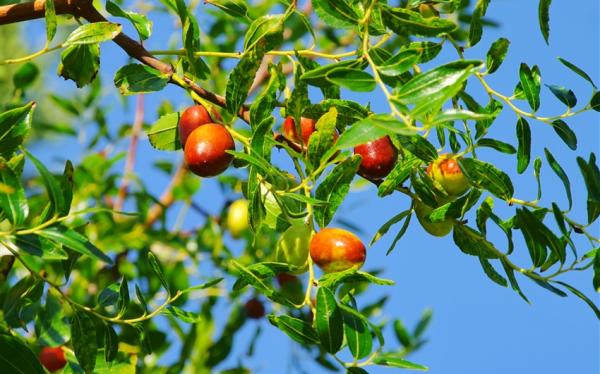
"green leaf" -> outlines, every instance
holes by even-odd
[[[477,147],[486,147],[491,148],[503,153],[514,154],[518,151],[512,145],[495,139],[487,138],[481,138],[476,143]]]
[[[167,84],[169,80],[169,74],[164,74],[157,70],[148,66],[139,64],[129,64],[121,68],[116,72],[114,80],[115,85],[119,90],[122,95],[129,95],[159,91],[163,89]]]
[[[91,44],[73,45],[64,49],[61,54],[61,61],[58,68],[58,74],[65,79],[73,80],[79,88],[87,85],[94,81],[99,71],[100,59],[100,52],[99,43]]]
[[[595,88],[596,88],[596,86],[591,78],[585,71],[578,67],[574,64],[562,58],[558,57],[558,59],[561,63],[581,77],[585,79],[587,81]]]
[[[412,170],[422,164],[422,160],[411,155],[406,155],[403,159],[399,160],[383,182],[378,186],[378,196],[383,197],[389,195],[409,177]]]
[[[588,194],[587,203],[588,223],[594,222],[600,215],[600,171],[596,163],[596,158],[594,153],[591,153],[588,163],[582,157],[577,157],[577,161],[585,183]]]
[[[540,92],[541,78],[538,67],[534,66],[531,70],[528,65],[524,63],[521,63],[519,72],[520,82],[522,88],[525,96],[530,106],[534,112],[538,110],[540,105]]]
[[[573,91],[564,87],[555,85],[546,85],[551,91],[554,95],[556,97],[562,102],[570,108],[573,108],[577,103],[577,99]]]
[[[76,310],[73,315],[71,321],[71,330],[72,344],[75,355],[81,367],[86,374],[94,372],[94,370],[98,348],[96,340],[96,328],[92,319],[84,312]]]
[[[369,248],[388,232],[391,227],[397,223],[405,219],[408,215],[412,213],[412,210],[409,209],[401,212],[390,219],[381,226],[371,240],[369,244]]]
[[[39,160],[26,150],[24,152],[37,169],[42,178],[48,194],[52,207],[56,213],[56,214],[60,214],[60,212],[68,212],[70,208],[66,203],[63,193],[57,180]]]
[[[142,14],[123,10],[119,5],[112,1],[108,0],[106,3],[106,11],[112,15],[116,17],[124,18],[130,21],[133,25],[142,40],[148,39],[151,34],[152,28],[153,23],[146,16]]]
[[[415,328],[413,333],[414,337],[419,338],[421,337],[428,327],[430,323],[433,316],[433,313],[431,309],[427,308],[423,312],[421,317]]]
[[[590,108],[598,112],[600,112],[600,91],[598,91],[594,93],[591,99],[589,105],[588,103],[589,108]]]
[[[509,200],[514,195],[514,188],[511,180],[509,176],[489,163],[474,159],[468,158],[463,158],[458,160],[461,169],[472,185],[478,188],[482,188],[487,190],[499,198],[505,200]]]
[[[381,354],[375,357],[373,361],[374,364],[379,365],[388,366],[398,368],[414,370],[425,371],[429,370],[428,367],[408,361],[402,358],[402,356],[391,353],[387,353],[385,354]]]
[[[356,122],[361,120],[369,115],[369,110],[366,108],[353,101],[333,99],[326,99],[317,104],[305,108],[303,115],[312,118],[319,118],[324,114],[329,111],[331,107],[335,107],[338,113],[337,120],[337,126],[343,128]]]
[[[373,343],[373,339],[367,323],[356,315],[343,310],[343,325],[348,347],[353,357],[358,360],[368,356],[371,352]]]
[[[105,361],[110,362],[114,361],[117,357],[118,351],[119,338],[114,329],[110,324],[106,324],[105,335],[105,353],[104,351],[105,357]]]
[[[446,101],[457,94],[462,87],[462,83],[482,65],[481,61],[469,60],[459,60],[438,67],[418,75],[417,75],[394,91],[393,99],[404,105],[414,104],[413,115],[422,114],[429,111],[438,111]]]
[[[65,322],[64,317],[63,306],[60,300],[52,295],[53,294],[47,292],[45,306],[39,315],[39,334],[38,336],[41,344],[47,346],[60,346],[66,344],[70,338],[70,330],[69,325]]]
[[[554,281],[554,282],[563,286],[568,289],[568,290],[588,304],[595,314],[598,319],[600,319],[600,310],[595,304],[595,303],[588,298],[582,293],[578,290],[572,286],[566,283],[559,281]]]
[[[327,74],[327,80],[334,84],[339,85],[352,91],[361,92],[369,92],[375,89],[376,85],[376,81],[370,74],[358,69],[348,68],[338,68],[331,71]]]
[[[448,19],[435,17],[425,18],[417,12],[408,9],[400,8],[391,8],[384,5],[382,14],[384,24],[398,35],[416,35],[428,37],[433,37],[449,33],[456,29],[457,25]]]
[[[283,15],[265,15],[254,20],[250,26],[245,36],[244,45],[244,52],[255,48],[258,43],[265,44],[260,46],[265,52],[271,50],[283,42],[283,23],[284,19]]]
[[[593,281],[593,286],[596,291],[596,292],[600,292],[600,251],[596,251],[593,262],[593,268],[594,272]]]
[[[73,197],[73,189],[74,179],[73,181],[74,168],[72,162],[69,160],[67,160],[60,183],[61,190],[64,198],[65,203],[62,210],[58,212],[60,216],[65,216],[69,214],[72,203]]]
[[[344,336],[342,316],[341,312],[338,306],[333,293],[328,289],[323,287],[319,287],[317,292],[316,301],[316,314],[315,325],[322,347],[329,353],[334,354],[339,351],[343,341]]]
[[[482,257],[479,257],[480,262],[485,273],[488,277],[490,279],[501,286],[506,287],[508,286],[508,283],[506,279],[499,274],[489,262],[488,260]]]
[[[19,69],[14,73],[13,78],[13,84],[16,89],[24,90],[31,86],[39,75],[39,68],[33,62],[28,62],[21,65]]]
[[[525,239],[533,264],[537,267],[541,266],[547,258],[547,254],[545,248],[548,247],[561,262],[561,264],[565,262],[566,258],[565,248],[553,232],[547,227],[543,223],[536,215],[526,208],[517,209],[516,219]]]
[[[151,145],[156,149],[166,151],[173,151],[181,149],[178,125],[180,117],[180,113],[176,112],[174,113],[170,113],[162,116],[146,131]]]
[[[22,142],[29,129],[28,121],[28,117],[35,105],[35,102],[31,101],[26,105],[6,111],[0,114],[0,150],[1,148],[0,154],[6,155],[13,152]],[[8,149],[10,146],[10,152]]]
[[[319,338],[316,332],[310,324],[302,320],[285,315],[278,316],[270,315],[268,317],[270,323],[277,327],[294,340],[301,344],[306,345],[319,344]]]
[[[377,69],[381,74],[392,77],[400,76],[409,70],[414,65],[420,62],[423,51],[416,49],[406,49],[401,51],[387,60],[386,59],[385,63],[377,67]]]
[[[524,118],[520,117],[517,123],[516,130],[518,142],[517,158],[518,162],[517,169],[518,173],[521,174],[526,170],[530,162],[531,156],[531,132],[529,124]]]
[[[489,119],[493,119],[495,117],[493,114],[483,113],[476,113],[468,110],[456,109],[451,109],[437,114],[431,121],[431,125],[441,124],[458,120],[471,120],[480,121]]]
[[[570,149],[575,150],[577,149],[577,139],[576,135],[572,129],[571,129],[567,123],[561,120],[556,120],[552,122],[553,129]]]
[[[11,189],[7,191],[0,190],[0,211],[4,212],[9,221],[15,226],[21,225],[25,220],[29,213],[29,208],[25,192],[20,180],[4,159],[0,158],[0,184],[4,185],[3,189]]]
[[[511,266],[507,263],[505,258],[501,258],[501,262],[506,273],[512,289],[518,293],[524,301],[530,304],[530,302],[523,292],[521,290],[514,274],[514,271]]]
[[[394,249],[399,240],[401,239],[406,232],[409,226],[412,217],[412,213],[411,215],[408,215],[403,225],[397,234],[390,246],[386,252],[386,256],[388,256]]]
[[[400,320],[395,320],[393,324],[395,334],[397,339],[403,347],[407,348],[412,346],[413,344],[413,339],[411,335],[404,325],[402,321]]]
[[[315,126],[317,130],[310,136],[308,145],[307,154],[309,162],[315,169],[319,166],[324,155],[333,148],[334,145],[337,119],[337,111],[335,107],[332,107],[329,112],[323,115],[317,122]]]
[[[247,15],[247,11],[248,11],[246,3],[244,0],[205,0],[206,3],[213,5],[221,9],[226,13],[233,17],[241,19],[246,19]]]
[[[122,25],[108,22],[94,22],[80,26],[71,33],[63,44],[64,47],[82,44],[93,44],[114,39],[122,30]]]
[[[426,139],[422,136],[417,134],[413,136],[405,136],[401,135],[397,137],[398,140],[403,148],[409,151],[414,155],[420,159],[427,163],[436,160],[438,157],[437,151],[433,145]]]
[[[453,240],[462,252],[470,255],[477,256],[482,258],[491,259],[499,258],[497,251],[492,243],[488,241],[477,231],[467,226],[460,224],[454,225],[453,234]]]
[[[345,60],[338,62],[318,67],[305,72],[299,77],[302,81],[314,86],[324,88],[329,86],[333,83],[327,79],[329,75],[336,71],[358,70],[362,70],[366,65],[362,60]]]
[[[353,8],[348,4],[346,0],[314,0],[313,5],[315,9],[315,12],[326,24],[334,27],[343,28],[351,27],[358,23],[359,17]]]
[[[159,262],[155,255],[152,252],[148,251],[147,256],[148,263],[150,266],[152,270],[159,280],[164,288],[170,296],[171,290],[163,272],[162,267]]]
[[[539,24],[541,32],[547,45],[549,43],[549,34],[550,30],[549,21],[549,10],[552,0],[540,0],[539,3],[538,12]]]
[[[119,310],[118,315],[121,316],[126,312],[129,306],[130,300],[129,292],[129,288],[127,280],[125,277],[123,277],[119,288],[118,307],[117,305],[118,312]]]
[[[365,282],[380,285],[393,285],[396,283],[391,280],[379,278],[369,273],[365,272],[357,271],[354,269],[349,269],[344,271],[332,273],[328,273],[324,275],[320,278],[319,283],[320,287],[325,287],[329,288],[333,290],[341,283],[357,282]]]
[[[336,143],[336,149],[350,148],[373,141],[388,135],[398,134],[411,135],[416,132],[409,128],[402,122],[388,114],[375,114],[360,120],[344,131]]]
[[[45,228],[38,231],[38,235],[60,244],[61,244],[72,250],[91,257],[109,264],[113,263],[112,259],[105,254],[88,241],[88,239],[75,231],[64,227],[59,226],[55,227]]]
[[[11,336],[5,333],[0,333],[0,372],[6,373],[25,374],[42,374],[46,373],[40,362],[36,356],[27,345],[24,344],[19,338]]]
[[[109,285],[101,291],[98,297],[98,305],[102,307],[114,306],[118,302],[119,298],[119,292],[120,284],[115,282]]]
[[[280,82],[281,82],[281,66],[270,65],[269,69],[270,77],[266,85],[250,107],[250,123],[252,127],[255,127],[264,120],[272,116],[272,113],[277,104],[277,91],[282,89]]]
[[[226,90],[226,96],[227,110],[233,114],[237,114],[242,106],[248,95],[249,90],[253,82],[264,55],[264,51],[259,51],[256,49],[250,49],[252,50],[247,50],[236,66],[231,72],[228,78]]]
[[[550,151],[546,148],[544,148],[545,155],[548,162],[552,169],[562,182],[565,188],[565,189],[569,203],[569,210],[572,206],[572,196],[570,182],[568,177],[564,170],[556,160]]]
[[[476,45],[481,39],[483,31],[483,24],[482,20],[486,13],[490,2],[490,0],[478,0],[472,15],[471,20],[469,31],[469,42],[470,46]]]
[[[351,182],[357,171],[361,161],[361,156],[353,156],[343,161],[332,170],[319,185],[316,190],[315,197],[320,200],[328,202],[327,208],[315,210],[315,218],[321,228],[327,226],[332,219],[339,206],[349,191]]]
[[[493,43],[487,53],[487,73],[490,74],[496,72],[501,65],[505,58],[510,44],[509,40],[505,38],[499,38]]]
[[[201,315],[187,311],[181,309],[171,304],[170,306],[163,310],[163,314],[174,317],[186,323],[194,324],[199,322],[203,318]]]
[[[49,44],[53,39],[56,34],[57,25],[57,21],[55,7],[54,0],[46,0],[44,4],[44,8],[46,27],[46,43]]]

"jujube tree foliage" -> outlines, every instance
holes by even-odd
[[[87,373],[114,370],[120,372],[245,372],[242,359],[234,369],[220,365],[231,353],[234,336],[249,319],[268,319],[270,329],[279,329],[324,367],[364,374],[372,364],[421,370],[427,367],[407,360],[406,356],[421,347],[431,314],[427,311],[415,329],[407,329],[400,319],[378,319],[374,314],[387,300],[365,305],[361,296],[373,287],[395,287],[369,268],[370,246],[390,232],[396,235],[386,255],[391,256],[410,224],[420,225],[433,236],[452,235],[458,254],[471,256],[490,280],[528,300],[518,283],[528,280],[562,297],[570,293],[582,299],[600,319],[600,309],[585,295],[600,288],[600,240],[591,229],[600,215],[600,175],[595,154],[577,154],[577,136],[568,119],[588,110],[600,111],[600,94],[591,78],[573,62],[561,58],[567,82],[577,76],[588,81],[592,92],[582,98],[561,85],[542,85],[542,68],[523,62],[514,76],[514,93],[499,93],[488,80],[501,67],[511,42],[503,37],[490,44],[486,56],[472,56],[470,48],[477,45],[487,27],[489,1],[353,0],[274,1],[211,0],[187,3],[183,0],[159,0],[134,8],[120,1],[45,0],[0,6],[0,26],[45,17],[46,46],[31,55],[10,55],[0,62],[15,89],[0,102],[0,371],[36,373],[45,369]],[[364,243],[350,227],[341,227],[335,216],[355,180],[367,180],[380,197],[401,193],[407,202]],[[35,109],[42,105],[98,125],[82,159],[66,161],[62,172],[50,171],[28,146],[44,140],[44,134],[78,135],[78,128],[61,126]],[[134,172],[137,144],[146,141],[163,152],[182,152],[182,165],[159,161],[155,168],[172,175],[171,181],[159,197],[148,193],[153,182]],[[82,88],[75,97],[54,92],[40,103],[31,100],[34,81],[47,78],[48,72],[37,67],[39,56],[59,60],[60,86]],[[108,127],[102,89],[127,97],[135,94],[136,118],[116,133]],[[162,13],[178,22],[177,48],[148,51],[143,42],[162,30],[153,29],[152,18]],[[131,61],[116,72],[113,83],[99,81],[101,43],[115,42]],[[217,216],[193,201],[203,178],[216,178],[226,202]],[[531,154],[537,128],[549,125],[573,152],[558,156],[546,147],[543,155]],[[564,186],[566,199],[543,204],[540,176],[544,162]],[[144,107],[144,98],[170,86],[177,86],[190,97],[185,103],[166,100],[157,108]],[[488,135],[502,111],[514,112],[514,138],[508,143]],[[533,172],[530,183],[537,183],[536,199],[524,199],[507,172]],[[566,107],[563,114],[539,113],[541,89],[547,89]],[[588,270],[591,290],[579,291],[562,279],[564,273]],[[550,42],[549,0],[540,0],[537,23],[545,42]],[[515,162],[497,165],[477,156],[483,147],[512,156]],[[374,112],[366,98],[351,92],[376,92],[387,101],[387,110]],[[180,229],[187,210],[205,217],[195,230]],[[182,342],[172,360],[157,361],[168,349],[167,337]],[[576,158],[580,172],[568,176],[558,160]],[[99,146],[128,138],[126,155]],[[218,325],[214,315],[220,300],[229,304],[227,319]],[[585,183],[588,196],[572,197],[570,183]],[[506,241],[492,242],[487,235],[492,226],[506,234]],[[183,207],[174,228],[166,217],[177,206]],[[580,204],[588,211],[585,218],[572,215],[573,207]],[[530,261],[518,264],[513,253],[529,253]],[[158,113],[151,125],[144,125],[144,112]],[[383,329],[394,330],[397,341],[384,340]],[[129,23],[137,34],[126,36],[121,23]],[[259,328],[247,352],[261,339]],[[441,51],[454,55],[453,61],[440,57]],[[482,99],[473,92],[482,89],[488,94]],[[211,270],[197,272],[201,262]],[[124,169],[114,167],[124,157]]]

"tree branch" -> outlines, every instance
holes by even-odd
[[[121,33],[112,40],[117,44],[131,57],[146,65],[158,70],[162,73],[171,76],[173,75],[173,66],[158,59],[145,49],[143,45],[123,33]],[[19,22],[41,18],[45,17],[45,0],[37,0],[37,1],[12,5],[0,6],[0,25],[4,25]],[[88,0],[54,0],[56,14],[70,14],[77,17],[80,17],[92,23],[97,22],[106,22],[107,20],[93,5],[92,1]],[[185,77],[183,81],[170,79],[170,83],[177,85],[184,88],[189,88],[201,97],[221,107],[226,108],[226,98],[207,90]],[[249,109],[243,106],[238,114],[240,118],[249,123]],[[186,87],[181,82],[185,83]]]

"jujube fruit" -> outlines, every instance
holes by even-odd
[[[439,237],[445,236],[451,232],[453,228],[453,222],[450,220],[446,220],[439,222],[432,222],[428,221],[425,217],[435,209],[418,200],[415,200],[415,212],[419,222],[426,232],[432,235]]]
[[[248,202],[246,199],[240,199],[235,201],[229,206],[226,219],[227,227],[231,234],[233,238],[238,238],[248,229],[249,225]]]
[[[182,114],[179,120],[179,136],[182,147],[184,147],[189,136],[195,129],[203,125],[217,121],[221,121],[222,119],[218,112],[214,111],[212,117],[204,106],[200,105],[195,105],[186,109]]]
[[[465,176],[460,168],[457,158],[451,155],[441,155],[438,159],[432,162],[427,169],[427,174],[441,185],[448,194],[455,196],[462,195],[470,186],[468,179]]]
[[[256,298],[251,298],[253,299],[248,300],[245,305],[245,310],[248,317],[254,319],[259,319],[263,317],[265,313],[265,309],[263,304],[260,300]]]
[[[358,269],[364,264],[366,257],[366,250],[364,245],[358,237],[352,233],[346,230],[337,228],[325,228],[313,236],[310,243],[310,254],[313,261],[326,273],[342,271],[353,268]]]
[[[282,127],[282,131],[284,136],[288,139],[295,142],[300,143],[307,145],[310,137],[316,130],[316,121],[312,119],[304,117],[301,117],[300,127],[301,129],[301,138],[298,134],[293,117],[289,116],[285,120]]]
[[[39,359],[41,363],[48,371],[52,372],[57,371],[65,367],[67,361],[63,349],[60,347],[45,347],[41,349],[39,355]]]
[[[391,171],[393,169],[398,157],[398,153],[388,136],[385,136],[376,140],[365,143],[354,148],[354,154],[358,154],[362,156],[362,159],[359,170],[360,174],[371,179],[381,179],[387,176]]]
[[[210,177],[218,175],[227,169],[234,157],[225,151],[235,150],[235,143],[230,133],[224,126],[212,123],[208,123],[199,127],[192,131],[186,142],[184,149],[185,160],[190,170],[197,175],[204,177]]]
[[[294,222],[280,237],[276,246],[276,261],[298,267],[298,269],[290,272],[293,274],[300,274],[306,272],[308,268],[308,261],[311,230],[308,226],[302,222]]]
[[[284,136],[289,140],[299,144],[302,143],[304,148],[306,148],[313,133],[317,131],[316,126],[316,120],[309,118],[301,117],[300,129],[301,127],[301,137],[299,136],[296,128],[294,119],[288,116],[285,120],[282,127],[282,131]],[[334,131],[333,137],[335,141],[338,137],[338,133]]]

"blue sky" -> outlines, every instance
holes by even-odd
[[[463,374],[546,373],[600,373],[598,322],[589,308],[576,297],[559,298],[525,279],[519,278],[522,289],[533,303],[529,306],[512,290],[498,286],[487,279],[477,260],[460,252],[449,237],[439,239],[427,235],[415,220],[391,256],[384,255],[394,236],[389,234],[368,250],[367,270],[384,269],[382,276],[395,280],[398,285],[388,288],[374,286],[366,297],[360,300],[363,305],[387,293],[391,296],[382,313],[382,317],[399,318],[412,327],[426,307],[433,310],[434,318],[427,336],[429,343],[409,359],[429,366],[432,374],[451,373]],[[583,68],[599,84],[600,40],[599,36],[600,6],[595,0],[556,1],[552,4],[550,46],[545,45],[537,24],[537,1],[498,0],[492,1],[487,13],[502,26],[497,29],[486,29],[480,44],[466,53],[469,58],[483,58],[490,44],[500,36],[511,40],[509,54],[500,70],[487,80],[496,90],[509,95],[518,81],[518,69],[521,62],[540,65],[543,83],[566,86],[577,94],[580,104],[588,100],[591,90],[588,84],[559,63],[556,57],[563,57]],[[228,367],[240,362],[259,373],[284,373],[296,367],[291,358],[293,353],[311,374],[321,372],[298,347],[264,320],[247,324],[235,340],[234,353],[222,367]],[[575,201],[574,218],[584,221],[586,191],[574,158],[599,151],[599,115],[594,111],[567,121],[579,137],[578,151],[569,150],[549,126],[530,120],[533,135],[532,157],[543,156],[543,148],[548,147],[567,171],[571,179]],[[352,193],[337,215],[361,227],[363,241],[367,242],[387,219],[408,207],[409,201],[401,194],[379,199],[374,188],[367,188]],[[101,76],[105,85],[105,100],[110,105],[109,120],[113,129],[133,119],[133,98],[125,99],[127,106],[123,106],[116,90],[110,83],[117,69],[128,61],[116,46],[106,43],[102,48]],[[515,196],[527,200],[535,199],[535,183],[531,167],[522,175],[516,175],[516,158],[492,151],[482,152],[479,157],[496,165],[510,174],[517,187]],[[166,154],[154,150],[144,138],[140,143],[136,171],[146,180],[156,181],[150,188],[158,195],[168,180],[151,168],[156,159],[180,161],[181,153]],[[146,122],[156,121],[155,108],[165,97],[180,103],[181,108],[191,103],[179,89],[171,87],[160,93],[146,96]],[[543,205],[556,199],[563,207],[566,203],[563,187],[544,161],[542,176],[544,190]],[[492,129],[490,136],[515,144],[515,114],[506,109]],[[206,180],[194,200],[216,214],[223,199],[214,181]],[[64,143],[36,146],[36,153],[46,159],[54,169],[61,170]],[[171,21],[162,17],[155,19],[154,33],[148,42],[149,49],[165,49],[171,33],[159,31],[161,27],[172,27]],[[591,285],[592,273],[566,275],[563,279],[585,292],[598,302]],[[377,91],[368,95],[342,94],[347,98],[370,102],[375,113],[389,110],[382,95]],[[557,115],[565,109],[544,87],[540,114]],[[257,324],[263,328],[253,359],[243,356]],[[515,262],[525,267],[529,266],[527,251],[522,242],[517,241]],[[69,92],[74,85],[59,78],[50,80],[51,89],[62,93]],[[457,59],[452,50],[446,47],[435,64]],[[470,90],[485,102],[478,81],[470,80]],[[385,332],[390,348],[398,345],[390,329]],[[492,232],[492,241],[504,246],[504,238],[499,232]],[[84,150],[71,144],[73,160]],[[371,373],[390,372],[394,369],[371,367]],[[499,211],[506,218],[512,210],[502,207]],[[197,224],[198,217],[191,216],[186,224]],[[127,141],[114,146],[125,151]],[[585,241],[578,241],[583,252],[587,247]],[[526,102],[518,102],[521,108],[528,109]],[[51,58],[56,64],[57,54]],[[227,306],[219,308],[226,313]]]

